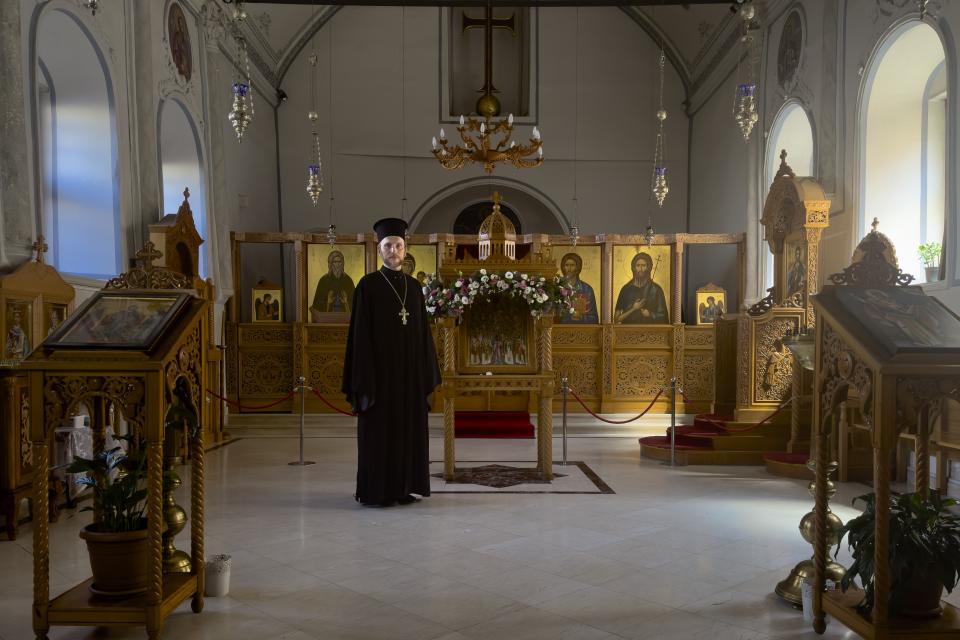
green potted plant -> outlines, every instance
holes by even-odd
[[[67,469],[68,473],[85,474],[77,481],[93,489],[93,507],[84,507],[83,511],[95,511],[100,519],[80,531],[80,537],[86,541],[93,574],[91,589],[95,594],[108,597],[122,597],[144,592],[147,586],[148,572],[148,552],[147,521],[145,515],[147,490],[144,486],[146,456],[142,455],[129,455],[119,446],[88,459],[77,456]]]
[[[949,509],[958,503],[954,499],[942,497],[938,491],[931,490],[926,500],[919,493],[891,494],[889,512],[889,550],[888,563],[891,580],[889,602],[891,614],[910,617],[935,617],[941,613],[940,601],[943,589],[951,592],[960,577],[960,517]],[[841,587],[845,592],[859,575],[865,596],[858,606],[860,613],[869,613],[874,605],[876,497],[873,492],[853,499],[865,503],[866,508],[863,514],[847,522],[839,532],[837,553],[844,536],[848,536],[848,543],[854,561],[841,579]]]
[[[940,261],[942,252],[942,245],[937,242],[922,243],[918,248],[918,252],[925,266],[926,282],[934,282],[939,280]]]

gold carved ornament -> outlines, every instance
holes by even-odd
[[[689,398],[711,398],[713,394],[714,372],[714,360],[713,355],[692,355],[688,353],[684,356],[683,379],[683,386]]]
[[[259,351],[246,351],[241,353],[240,362],[241,375],[240,384],[240,395],[244,396],[265,395],[280,395],[287,394],[293,387],[293,352]]]
[[[598,397],[600,393],[599,379],[597,373],[600,362],[600,354],[566,353],[554,353],[553,358],[555,385],[558,389],[562,387],[561,380],[563,376],[567,376],[569,387],[579,395],[585,397]]]
[[[308,382],[318,393],[327,394],[339,394],[341,390],[342,375],[344,362],[344,353],[331,353],[313,352],[307,355]]]
[[[873,373],[843,342],[842,338],[834,331],[830,325],[825,323],[823,329],[823,352],[821,357],[820,376],[818,384],[821,401],[821,425],[828,425],[827,419],[847,397],[846,391],[851,387],[855,390],[859,400],[859,409],[867,425],[873,425]]]
[[[124,417],[133,427],[142,428],[145,424],[144,379],[136,376],[122,376],[50,375],[45,378],[44,391],[44,420],[46,432],[51,432],[71,415],[81,401],[93,397],[104,397],[119,407]]]
[[[793,371],[793,356],[783,343],[783,339],[792,334],[799,324],[799,318],[777,318],[756,325],[755,374],[755,396],[758,401],[781,401],[788,397],[792,387]]]
[[[669,377],[669,356],[631,355],[616,355],[616,395],[620,397],[654,397]]]
[[[104,288],[105,290],[128,289],[193,289],[193,283],[188,276],[169,269],[154,267],[153,262],[164,255],[149,240],[135,255],[136,260],[141,263],[142,267],[137,267],[108,281]]]

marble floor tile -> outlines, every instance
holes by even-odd
[[[163,638],[262,640],[468,640],[479,638],[586,640],[786,640],[817,639],[799,613],[772,595],[775,584],[812,551],[796,530],[800,519],[813,506],[804,481],[775,478],[759,467],[667,467],[640,458],[635,438],[585,437],[570,440],[571,459],[583,460],[617,492],[611,495],[507,494],[437,494],[411,506],[386,509],[362,508],[352,498],[356,459],[355,441],[348,437],[315,437],[308,440],[308,456],[319,463],[302,469],[285,464],[297,456],[296,439],[266,434],[211,451],[207,457],[205,552],[232,555],[231,594],[206,600],[205,611],[197,616],[186,603],[167,619]],[[0,640],[32,639],[32,530],[28,523],[14,542],[0,542]],[[89,514],[67,511],[51,527],[51,591],[63,591],[90,575],[86,549],[76,533],[89,521]],[[532,461],[537,455],[534,441],[459,440],[458,460]],[[146,637],[142,628],[52,628],[50,640],[123,640]],[[850,483],[840,485],[834,509],[844,519],[857,512],[846,505],[868,488]],[[854,637],[833,621],[823,640],[849,640]],[[187,481],[177,496],[179,504],[189,506],[189,474],[182,474]],[[442,458],[442,440],[430,439],[433,460]],[[189,548],[189,527],[176,539],[179,549]],[[948,599],[960,603],[960,591]]]

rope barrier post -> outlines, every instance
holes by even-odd
[[[562,394],[562,465],[567,466],[567,404],[569,384],[568,376],[561,376]]]
[[[304,442],[305,420],[305,392],[308,388],[305,383],[306,381],[304,376],[300,376],[298,380],[299,384],[295,389],[295,392],[299,391],[301,399],[300,406],[299,441],[299,460],[287,463],[292,466],[303,466],[315,464],[315,461],[304,461]]]
[[[676,444],[676,402],[677,380],[674,376],[671,381],[671,457],[670,466],[674,467],[676,464],[675,448]]]

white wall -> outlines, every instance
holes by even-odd
[[[486,182],[482,169],[473,166],[449,173],[430,155],[430,139],[442,125],[450,132],[454,126],[440,123],[438,76],[440,43],[438,9],[421,7],[395,8],[344,7],[314,37],[318,61],[319,130],[328,193],[332,171],[338,231],[365,232],[378,217],[399,214],[402,188],[401,127],[405,130],[407,210],[412,217],[462,182],[465,189]],[[580,13],[579,117],[576,166],[581,233],[642,233],[647,219],[655,124],[656,47],[646,34],[618,8],[581,8]],[[554,228],[533,228],[521,203],[513,202],[526,230],[563,231],[572,215],[574,126],[577,105],[573,67],[577,21],[575,9],[544,8],[539,10],[539,125],[544,137],[545,164],[535,170],[498,166],[493,178],[523,183],[526,190],[562,218]],[[307,47],[296,60],[282,84],[290,99],[278,110],[284,230],[325,228],[329,215],[325,196],[315,209],[304,192],[310,148]],[[668,65],[666,83],[667,153],[671,190],[663,210],[655,213],[654,223],[660,232],[685,230],[688,121],[683,114],[684,89],[675,71]],[[333,36],[333,153],[330,158],[328,49],[330,32]],[[400,14],[405,13],[405,54],[400,56]],[[400,57],[405,58],[405,89],[401,91]],[[531,127],[517,127],[516,137],[529,137]],[[405,94],[405,123],[401,123],[400,93]],[[446,231],[451,229],[417,226],[417,231]]]

